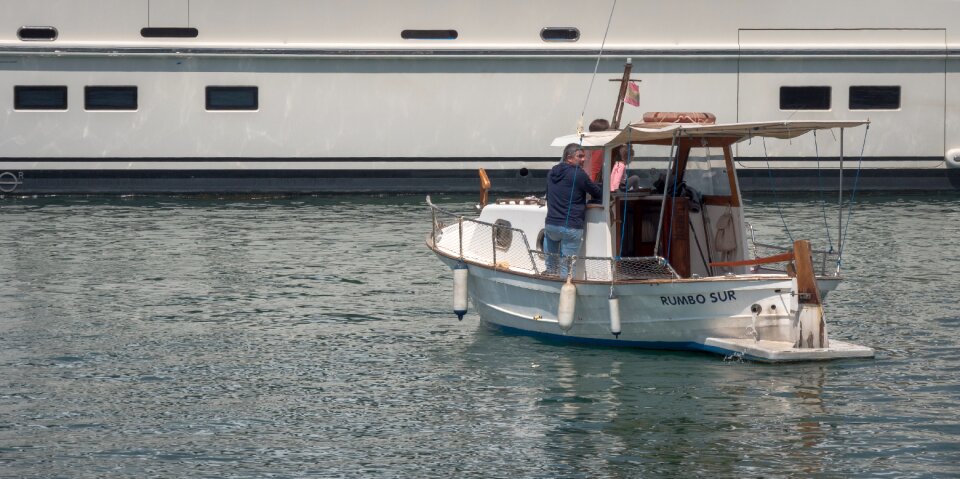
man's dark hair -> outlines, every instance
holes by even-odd
[[[564,149],[563,156],[562,160],[565,161],[569,158],[575,155],[577,151],[584,150],[579,144],[575,143],[569,143]]]
[[[602,119],[596,119],[591,122],[588,128],[590,132],[604,131],[610,129],[610,124],[608,120],[600,118]]]

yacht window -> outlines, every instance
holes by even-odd
[[[85,110],[137,110],[138,106],[138,91],[136,86],[87,86],[85,89]]]
[[[495,241],[497,248],[505,250],[509,248],[512,242],[512,238],[513,230],[510,222],[505,220],[500,219],[495,221],[494,225],[495,231]]]
[[[58,35],[57,29],[53,27],[31,27],[26,26],[19,28],[17,34],[19,39],[25,41],[52,41],[57,39]]]
[[[441,40],[454,40],[458,38],[458,31],[450,29],[452,30],[403,30],[400,36],[404,39],[418,39]]]
[[[577,28],[569,27],[559,28],[551,27],[549,28],[545,28],[541,31],[540,35],[543,41],[567,41],[574,42],[578,40],[580,36],[580,32]]]
[[[538,251],[544,251],[544,242],[545,232],[542,228],[538,234],[536,242],[536,246]]]
[[[831,106],[831,87],[824,86],[790,87],[784,86],[780,88],[780,110],[829,110]]]
[[[162,27],[150,27],[146,28],[142,28],[140,32],[142,37],[147,38],[196,38],[198,35],[198,29],[194,28]]]
[[[17,110],[67,110],[67,86],[14,86],[14,108]]]
[[[208,86],[206,89],[206,108],[208,111],[229,110],[258,110],[258,87],[252,86]]]
[[[851,86],[849,90],[849,110],[895,110],[900,108],[901,96],[901,86]]]

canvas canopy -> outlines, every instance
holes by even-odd
[[[596,147],[610,147],[628,143],[656,142],[678,138],[734,138],[737,142],[753,138],[764,137],[782,139],[791,139],[816,130],[856,127],[870,123],[867,121],[849,121],[845,120],[827,121],[815,121],[798,120],[794,121],[782,121],[718,124],[674,123],[633,123],[618,131],[585,132],[582,136],[575,134],[557,137],[550,146],[564,146],[571,143],[577,143],[587,148]]]

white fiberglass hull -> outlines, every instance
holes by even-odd
[[[605,345],[657,349],[705,351],[763,361],[798,361],[873,356],[872,349],[832,340],[830,348],[804,349],[793,348],[798,306],[792,288],[792,278],[776,275],[746,275],[724,278],[619,284],[613,287],[619,303],[622,332],[617,337],[611,333],[609,298],[610,284],[578,283],[573,326],[564,332],[558,324],[557,312],[563,283],[554,279],[540,278],[471,266],[469,278],[470,297],[483,322],[509,333],[528,334],[555,340]],[[836,288],[840,279],[820,280],[820,288],[824,294]],[[756,317],[750,310],[758,305],[760,310]],[[441,256],[451,266],[457,261]]]

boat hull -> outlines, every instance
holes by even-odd
[[[818,360],[848,357],[872,357],[872,349],[840,342],[828,348],[810,349],[794,348],[798,307],[793,292],[793,280],[785,275],[744,275],[696,280],[634,282],[613,285],[613,290],[619,301],[622,332],[615,336],[610,329],[610,283],[578,283],[573,325],[567,332],[558,325],[557,312],[563,282],[554,278],[523,275],[471,265],[469,279],[470,297],[484,324],[507,333],[530,335],[553,341],[650,349],[702,351],[769,362]],[[840,278],[826,278],[819,281],[823,294],[836,288]],[[440,255],[442,260],[452,266],[457,261]]]

